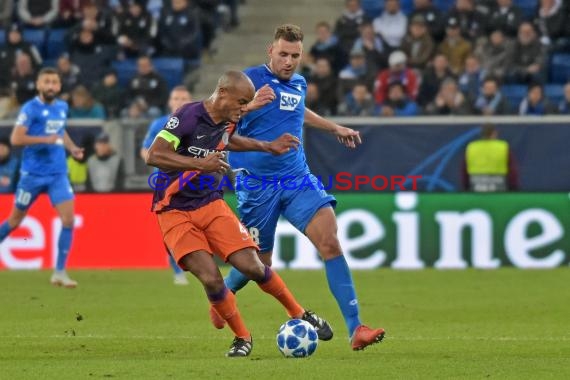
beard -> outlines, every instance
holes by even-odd
[[[49,103],[53,101],[57,96],[57,93],[54,91],[46,91],[44,92],[40,92],[41,97],[47,102]]]

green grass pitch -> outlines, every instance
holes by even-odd
[[[407,271],[379,270],[354,273],[363,320],[368,324],[387,328],[385,341],[360,352],[352,352],[349,347],[346,330],[334,299],[330,296],[323,271],[281,271],[282,276],[304,306],[311,308],[328,319],[336,332],[332,341],[320,343],[316,353],[308,359],[284,359],[275,346],[275,332],[286,317],[279,304],[251,284],[238,295],[240,309],[254,337],[254,350],[249,358],[224,358],[232,337],[230,330],[216,330],[209,324],[206,299],[197,281],[192,279],[190,287],[173,286],[170,271],[77,271],[72,274],[80,283],[79,289],[71,290],[49,286],[49,272],[0,272],[0,379],[211,379],[367,379],[464,378],[527,379],[570,378],[570,273],[567,268],[547,271],[528,271],[505,269],[490,271]]]

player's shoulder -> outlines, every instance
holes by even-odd
[[[68,110],[69,106],[67,102],[61,99],[56,99],[53,104],[56,108],[62,109],[64,110]]]
[[[37,97],[34,97],[23,104],[20,110],[20,112],[29,113],[27,114],[32,113],[32,112],[41,108],[42,103],[39,101]]]
[[[295,85],[298,84],[302,84],[300,85],[306,86],[306,81],[305,77],[298,73],[294,73],[290,80],[291,83]]]

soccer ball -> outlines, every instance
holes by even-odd
[[[279,350],[285,357],[292,358],[308,357],[314,353],[318,344],[318,337],[316,331],[313,326],[306,321],[299,319],[291,319],[282,325],[279,330],[277,336],[277,345]]]

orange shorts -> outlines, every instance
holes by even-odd
[[[231,254],[239,250],[250,247],[258,250],[257,246],[245,228],[224,200],[218,199],[196,210],[189,211],[173,210],[157,213],[158,220],[163,237],[164,242],[177,262],[186,255],[198,251],[203,251],[217,255],[226,262]]]

